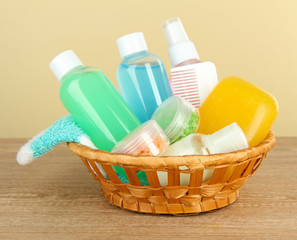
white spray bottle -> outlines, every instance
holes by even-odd
[[[170,82],[173,94],[173,95],[177,95],[182,97],[188,101],[198,109],[208,95],[216,85],[218,83],[218,79],[215,65],[211,62],[201,62],[194,44],[189,39],[179,18],[175,17],[164,21],[161,26],[166,37],[169,47],[169,55],[172,65]]]

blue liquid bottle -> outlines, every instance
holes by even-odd
[[[139,119],[142,122],[149,120],[159,105],[165,100],[172,95],[171,89],[164,66],[160,58],[148,52],[148,49],[142,32],[137,32],[126,35],[118,39],[117,42],[121,57],[123,58],[123,61],[118,68],[117,73],[117,78],[120,88],[122,96]]]

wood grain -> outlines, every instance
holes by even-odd
[[[15,160],[16,152],[26,139],[0,139],[0,239],[114,239],[183,239],[187,238],[198,239],[297,239],[297,180],[296,176],[297,164],[297,138],[277,138],[277,145],[268,155],[255,175],[249,179],[241,191],[241,196],[235,203],[221,210],[210,213],[202,213],[196,216],[185,217],[165,216],[155,216],[136,213],[120,209],[108,203],[100,192],[100,185],[96,182],[78,157],[71,153],[64,143],[42,158],[27,166],[19,166]]]

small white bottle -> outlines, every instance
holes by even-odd
[[[249,147],[248,142],[244,133],[237,123],[235,122],[229,125],[210,135],[196,134],[194,133],[171,145],[160,155],[163,156],[173,156],[196,155],[206,155],[224,153],[232,152],[244,149]],[[189,185],[190,175],[191,174],[181,173],[180,178],[180,185]],[[167,173],[158,171],[158,175],[161,185],[167,185]],[[213,170],[205,170],[203,176],[203,182],[209,180],[212,175]],[[180,170],[185,170],[185,167],[180,167]]]
[[[201,62],[197,51],[194,44],[189,39],[179,18],[175,17],[164,21],[161,26],[169,46],[169,51],[168,53],[173,67],[171,70],[170,84],[172,89],[173,95],[177,95],[182,97],[191,103],[194,107],[199,108],[208,95],[216,85],[218,83],[218,79],[215,65],[211,62]]]

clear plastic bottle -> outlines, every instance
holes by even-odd
[[[140,120],[142,122],[149,120],[156,109],[163,101],[172,95],[172,93],[164,66],[160,58],[153,54],[149,53],[143,34],[140,32],[136,32],[124,36],[118,39],[117,42],[121,57],[124,58],[117,71],[117,78],[120,88],[122,96]]]
[[[72,50],[68,50],[63,52],[54,58],[50,64],[50,68],[61,83],[60,94],[61,101],[78,124],[91,139],[97,148],[102,150],[111,151],[115,144],[136,128],[141,125],[140,121],[134,114],[115,88],[103,73],[96,68],[90,67],[85,67]]]
[[[218,79],[215,65],[211,62],[207,61],[205,62],[201,62],[197,51],[194,44],[189,39],[179,18],[175,17],[163,22],[161,26],[169,46],[169,56],[173,67],[171,70],[170,83],[173,94],[180,96],[189,101],[194,107],[199,108],[208,95],[216,85],[218,83]]]

